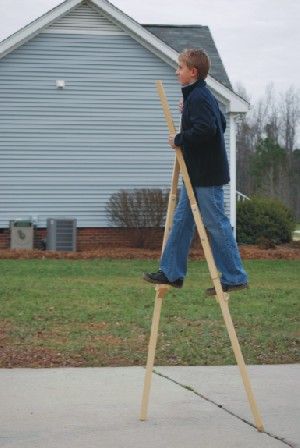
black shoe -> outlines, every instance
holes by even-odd
[[[248,289],[249,287],[248,283],[244,283],[246,284],[242,284],[230,285],[222,284],[222,288],[223,292],[232,292],[243,289]],[[208,296],[215,296],[216,294],[215,288],[213,287],[207,289],[205,295]]]
[[[170,282],[163,272],[160,269],[158,272],[152,273],[144,273],[143,275],[143,279],[148,282],[154,284],[162,284],[169,285],[175,288],[182,288],[183,284],[183,279],[178,279],[172,282]]]

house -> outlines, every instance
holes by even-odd
[[[169,187],[174,155],[167,145],[167,130],[155,85],[157,79],[162,80],[171,106],[175,122],[179,123],[178,101],[182,93],[174,75],[179,51],[187,47],[203,47],[208,53],[212,62],[211,74],[206,82],[216,96],[222,109],[227,116],[226,145],[230,163],[231,183],[225,189],[226,210],[235,228],[235,160],[236,146],[235,115],[247,112],[248,103],[234,92],[208,28],[203,26],[141,25],[106,0],[67,0],[0,43],[0,171],[0,248],[9,247],[9,220],[30,217],[37,225],[37,235],[44,237],[47,217],[75,217],[77,221],[79,250],[90,248],[109,241],[118,243],[121,233],[108,225],[105,208],[110,195],[122,188]]]

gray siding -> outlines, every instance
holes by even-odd
[[[67,14],[56,21],[48,27],[47,32],[52,31],[58,31],[62,30],[65,32],[70,31],[70,32],[74,31],[77,33],[81,31],[86,32],[97,32],[113,34],[123,34],[122,30],[114,25],[104,14],[103,12],[99,12],[98,8],[92,5],[88,6],[84,5],[80,5]]]
[[[63,22],[66,28],[57,29],[52,25],[49,33],[43,32],[0,60],[0,227],[7,227],[10,219],[28,216],[37,216],[39,226],[44,226],[47,218],[53,216],[73,216],[77,218],[79,227],[100,227],[108,225],[105,214],[105,206],[111,194],[121,188],[152,187],[169,187],[174,154],[167,145],[167,130],[155,86],[155,80],[163,79],[176,124],[180,121],[177,107],[180,91],[173,69],[126,34],[114,34],[119,29],[102,16],[98,23],[94,11],[89,13],[82,5],[80,14],[75,10],[57,23],[59,28]],[[84,28],[91,19],[95,34],[83,34]],[[65,80],[66,86],[63,90],[56,89],[55,81],[59,79]],[[81,24],[81,35],[75,32],[73,27],[78,26],[78,19]],[[80,21],[80,16],[83,12],[85,19]]]

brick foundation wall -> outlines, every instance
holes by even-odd
[[[0,229],[0,249],[5,249],[9,248],[10,244],[10,229]]]
[[[164,229],[160,228],[126,229],[128,228],[77,228],[77,252],[93,250],[105,247],[141,247],[149,249],[160,249],[162,244]],[[34,231],[34,249],[44,249],[43,241],[45,242],[47,234],[47,228],[36,228]],[[0,229],[0,249],[10,249],[10,229]],[[196,232],[192,246],[196,247],[200,246],[200,241]]]
[[[163,235],[163,229],[159,228],[133,229],[119,228],[81,228],[77,230],[77,251],[91,250],[103,247],[135,247],[158,248],[161,246]]]
[[[160,248],[162,243],[163,235],[163,228],[157,228],[134,229],[118,228],[77,228],[77,251],[81,251],[94,250],[103,247],[143,247],[153,249]],[[47,233],[47,228],[36,228],[34,231],[34,249],[43,249],[43,240],[45,241]],[[0,249],[9,249],[10,245],[10,229],[0,229]]]

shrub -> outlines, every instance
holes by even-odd
[[[144,247],[147,239],[147,233],[144,228],[152,228],[163,227],[168,205],[169,190],[155,189],[134,189],[132,190],[121,190],[111,195],[106,207],[106,214],[110,223],[116,226],[134,229],[136,230],[130,233],[132,236],[132,244],[136,247]],[[151,231],[147,232],[151,235]]]
[[[276,244],[286,243],[291,241],[293,231],[296,224],[292,212],[278,200],[260,197],[257,197],[250,200],[242,202],[238,202],[237,207],[237,240],[239,243],[250,244],[257,244],[263,239],[268,240]]]

